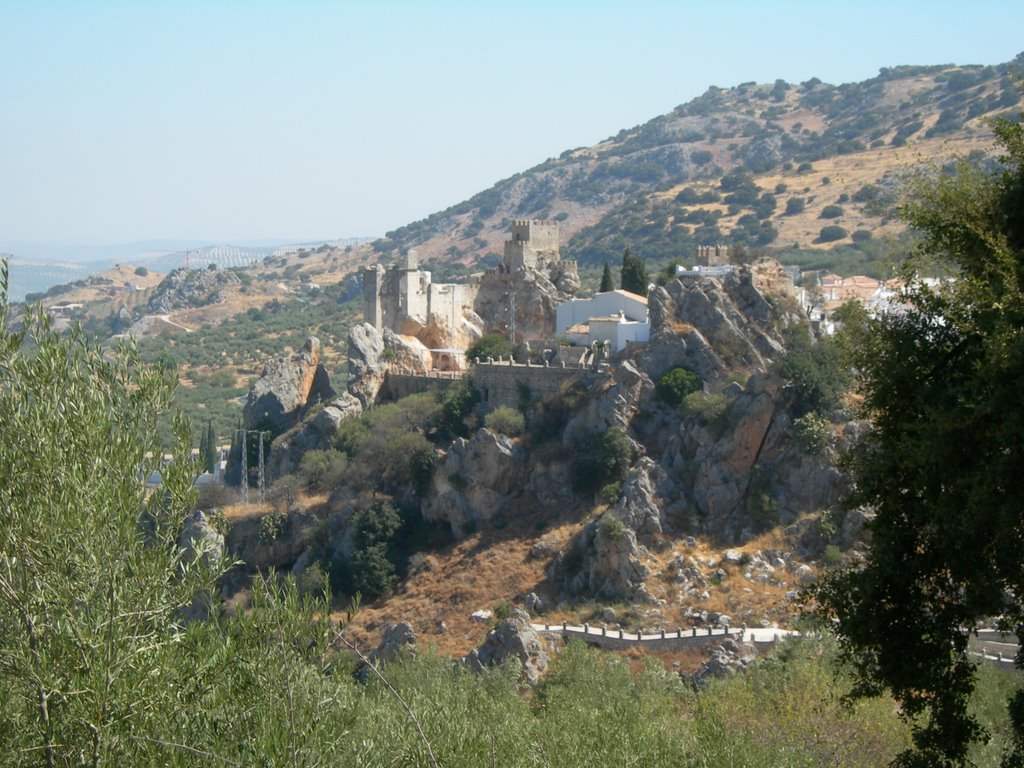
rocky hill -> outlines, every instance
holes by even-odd
[[[813,576],[830,545],[836,558],[861,543],[862,514],[834,517],[830,510],[844,489],[836,458],[860,428],[842,408],[806,416],[800,393],[777,363],[787,357],[781,329],[800,327],[774,264],[766,261],[721,278],[686,277],[651,290],[651,341],[568,377],[554,395],[536,396],[520,383],[519,427],[489,418],[494,404],[477,403],[458,380],[447,380],[452,389],[386,402],[383,371],[407,355],[402,337],[363,323],[350,332],[350,371],[343,395],[314,409],[312,397],[294,399],[290,382],[312,369],[310,361],[282,359],[267,369],[248,397],[251,404],[279,390],[288,395],[287,418],[269,448],[268,466],[273,487],[311,496],[263,519],[258,510],[238,508],[229,547],[251,566],[291,570],[305,588],[315,588],[328,573],[338,594],[361,591],[368,600],[353,629],[369,646],[381,627],[403,620],[451,654],[466,654],[478,640],[472,614],[507,603],[554,621],[602,621],[615,627],[792,623],[796,591]],[[687,395],[666,384],[680,375],[690,383]],[[262,415],[247,407],[246,425],[255,428]]]
[[[953,153],[989,152],[992,138],[985,120],[998,115],[1014,115],[1020,109],[1021,93],[1012,74],[1023,63],[1020,56],[1013,64],[985,67],[930,66],[883,69],[875,79],[835,86],[813,79],[804,83],[743,84],[730,88],[712,87],[697,99],[591,147],[574,149],[500,182],[461,203],[389,233],[372,245],[372,258],[388,259],[411,247],[433,262],[490,263],[500,253],[508,219],[553,218],[562,221],[563,256],[592,264],[619,258],[626,243],[650,260],[691,259],[695,245],[724,241],[747,248],[794,246],[824,250],[902,228],[889,216],[901,176],[925,160],[938,163]]]

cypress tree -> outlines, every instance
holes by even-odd
[[[607,261],[605,261],[604,268],[599,289],[599,292],[606,292],[615,290],[615,286],[610,267]]]
[[[642,296],[647,296],[648,284],[649,280],[644,262],[641,258],[633,255],[628,245],[624,251],[622,266],[620,276],[620,284],[622,289]]]

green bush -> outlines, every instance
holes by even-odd
[[[610,506],[617,503],[621,495],[621,482],[615,482],[606,485],[602,488],[600,493],[602,502]]]
[[[659,379],[655,389],[663,401],[672,406],[678,406],[687,395],[700,389],[702,385],[700,377],[694,372],[682,367],[676,367],[665,373]]]
[[[793,432],[794,438],[801,451],[806,454],[813,455],[819,454],[827,448],[831,435],[830,423],[826,418],[812,411],[794,420],[793,425]]]
[[[818,241],[822,243],[831,242],[844,239],[848,236],[848,231],[843,227],[836,225],[830,225],[820,229]]]
[[[298,473],[304,485],[314,491],[329,491],[341,484],[348,466],[348,455],[335,450],[327,450],[312,450],[303,455],[299,465]]]
[[[271,544],[282,538],[287,534],[290,524],[288,515],[282,512],[274,512],[267,513],[260,521],[258,531],[258,537],[260,542],[264,544]]]
[[[471,361],[480,360],[486,362],[488,358],[509,358],[513,351],[513,346],[507,337],[500,333],[492,332],[485,335],[471,344],[466,352],[466,358]]]
[[[466,437],[475,425],[474,408],[479,401],[479,394],[468,378],[448,388],[441,397],[439,410],[435,417],[435,425],[439,428],[454,436]]]
[[[842,395],[850,385],[850,375],[843,363],[841,351],[834,341],[826,339],[813,342],[807,329],[801,326],[792,326],[783,333],[786,354],[772,365],[772,370],[791,384],[797,416],[802,416],[810,412],[825,414],[837,406]]]
[[[822,560],[827,567],[834,568],[840,566],[843,561],[843,556],[841,551],[836,545],[828,544],[823,551]]]
[[[620,519],[614,515],[606,512],[602,515],[598,524],[598,528],[603,536],[612,541],[619,541],[625,538],[627,529],[625,523]]]
[[[700,391],[695,391],[684,397],[680,409],[681,415],[685,418],[695,419],[706,425],[712,425],[725,415],[727,408],[727,401],[725,395],[720,393],[712,394],[706,394]]]
[[[844,209],[838,205],[827,205],[822,210],[820,214],[820,218],[829,219],[841,217],[844,213]]]
[[[572,468],[572,479],[573,489],[579,494],[591,494],[610,483],[622,481],[633,460],[632,448],[626,435],[621,429],[613,427],[588,444],[587,449],[579,452]]]
[[[523,414],[518,410],[505,406],[500,406],[487,415],[485,419],[485,426],[492,431],[500,433],[510,437],[517,437],[525,431],[525,419]]]
[[[807,203],[803,197],[792,197],[787,200],[785,211],[785,215],[793,215],[798,214],[804,211]]]
[[[142,266],[135,267],[134,274],[141,277],[149,276],[149,271],[146,267]]]

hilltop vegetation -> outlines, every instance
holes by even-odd
[[[627,129],[593,147],[572,150],[507,179],[455,206],[389,233],[371,246],[376,255],[385,259],[413,246],[434,263],[487,261],[500,252],[507,221],[516,218],[553,218],[562,222],[565,256],[596,266],[619,257],[627,244],[649,262],[691,261],[695,245],[727,242],[753,250],[779,246],[831,250],[836,243],[856,248],[864,239],[855,233],[896,234],[903,230],[891,215],[901,177],[924,156],[936,161],[955,152],[990,151],[992,138],[985,119],[1015,113],[1022,97],[1009,64],[992,67],[898,67],[885,69],[868,81],[833,86],[814,79],[804,83],[742,84],[733,88],[712,87],[702,96],[636,128]],[[838,251],[827,264],[843,274],[846,254]]]

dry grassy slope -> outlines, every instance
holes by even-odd
[[[665,539],[661,548],[651,548],[646,563],[654,574],[647,583],[651,592],[667,602],[661,606],[635,606],[621,603],[592,602],[571,606],[557,606],[544,572],[550,558],[530,558],[531,548],[540,541],[557,549],[567,547],[571,539],[582,530],[591,517],[605,509],[544,510],[532,503],[523,502],[508,515],[501,529],[482,530],[445,549],[428,554],[390,598],[363,607],[349,628],[349,636],[365,650],[375,647],[385,626],[406,620],[413,625],[421,641],[434,645],[442,653],[461,657],[482,642],[489,625],[472,622],[469,615],[481,609],[493,610],[505,602],[522,609],[525,595],[535,591],[549,607],[533,620],[557,625],[562,622],[599,624],[602,609],[611,604],[622,622],[632,627],[659,628],[689,627],[693,623],[684,616],[687,607],[727,614],[737,623],[756,625],[763,619],[781,626],[792,626],[798,610],[784,595],[800,586],[791,574],[779,574],[780,585],[745,580],[740,567],[720,564],[723,547],[702,539],[693,547],[684,546],[681,541]],[[711,583],[707,600],[684,599],[672,582],[669,564],[678,557],[704,558],[708,576],[722,566],[728,574],[719,584]],[[737,550],[751,554],[758,550],[788,551],[788,546],[779,530],[765,534]],[[666,661],[680,661],[675,654],[657,654]],[[702,654],[684,654],[688,659],[699,659]]]
[[[161,273],[150,271],[143,277],[135,273],[135,265],[119,265],[85,279],[82,286],[71,284],[58,294],[45,298],[41,303],[47,307],[61,304],[74,303],[89,304],[111,302],[124,302],[131,303],[148,294],[143,293],[155,287],[165,276]]]
[[[876,148],[814,158],[814,173],[798,176],[793,171],[783,174],[778,168],[755,178],[762,189],[771,192],[780,181],[789,185],[770,221],[780,232],[773,245],[832,249],[834,243],[814,243],[822,226],[835,223],[849,230],[866,229],[880,235],[896,232],[902,225],[865,214],[861,206],[849,205],[843,219],[818,220],[821,207],[893,172],[991,146],[991,134],[984,121],[988,116],[1020,108],[1019,92],[1016,107],[986,105],[981,115],[964,114],[954,130],[932,138],[924,137],[945,109],[961,109],[960,94],[976,101],[999,98],[1007,90],[1005,68],[937,67],[929,69],[899,68],[864,83],[839,86],[793,85],[781,97],[768,85],[747,84],[729,89],[711,89],[705,96],[592,147],[576,149],[501,182],[466,201],[392,233],[379,243],[376,254],[364,246],[368,258],[392,258],[397,250],[416,247],[423,258],[469,264],[489,253],[500,253],[506,230],[503,220],[535,216],[562,217],[563,244],[637,195],[667,200],[686,185],[716,187],[722,174],[744,163],[747,144],[784,135],[800,148],[783,149],[783,158],[796,164],[809,147],[832,146],[841,139]],[[608,171],[625,162],[662,163],[667,175],[659,182],[623,183]],[[671,167],[672,159],[688,152],[709,152],[712,161],[685,173]],[[790,196],[814,196],[803,215],[789,217],[781,215]],[[921,124],[902,147],[891,145],[898,128],[918,119]],[[968,87],[952,86],[951,79],[962,75],[982,78]],[[726,236],[739,216],[720,222]],[[589,184],[595,192],[580,194],[580,187]],[[828,175],[832,183],[823,188],[820,180]]]

